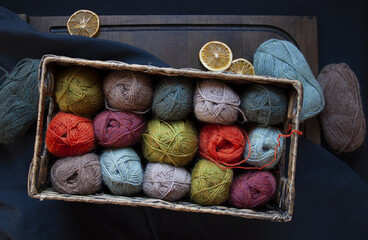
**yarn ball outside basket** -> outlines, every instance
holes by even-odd
[[[123,112],[117,111],[105,110],[96,116],[93,122],[93,125],[96,138],[98,144],[102,146],[107,148],[112,147],[114,148],[131,146],[139,142],[144,131],[145,122],[142,116],[131,112]]]
[[[335,150],[339,152],[350,152],[355,150],[363,144],[366,134],[366,120],[364,114],[360,90],[359,82],[355,74],[346,63],[341,63],[339,64],[331,64],[323,68],[317,79],[323,88],[326,104],[324,110],[320,113],[321,126],[327,143]]]
[[[199,153],[203,158],[216,161],[220,163],[224,162],[227,163],[235,163],[239,162],[242,158],[245,145],[246,139],[242,131],[238,126],[234,125],[225,125],[211,124],[207,124],[200,130],[199,143]]]
[[[40,60],[36,59],[22,59],[9,74],[5,69],[0,68],[5,73],[1,79],[0,77],[0,83],[4,77],[4,81],[0,88],[0,143],[10,143],[15,141],[17,137],[22,136],[37,119],[38,102],[39,98],[38,84],[38,69]]]
[[[176,167],[172,165],[157,163],[149,163],[146,167],[143,182],[143,190],[146,195],[153,198],[166,200],[169,201],[175,201],[180,199],[187,195],[190,189],[191,181],[191,176],[189,172],[185,169],[181,167]]]
[[[269,202],[273,197],[275,193],[276,189],[276,182],[275,178],[271,172],[265,171],[251,171],[237,177],[233,182],[230,189],[229,204],[238,208],[253,208],[261,206]]]
[[[98,71],[89,68],[79,67],[66,67],[58,72],[55,77],[55,99],[61,111],[71,113],[85,117],[92,117],[104,106],[104,97],[102,89],[102,77]]]
[[[155,88],[152,106],[152,110],[155,117],[168,121],[181,120],[187,117],[192,110],[193,94],[193,85],[192,80],[182,77],[167,77],[162,79],[156,83]]]
[[[233,169],[222,169],[212,162],[204,159],[200,159],[195,165],[192,171],[191,176],[191,191],[190,189],[191,200],[201,205],[220,205],[226,202],[228,198],[229,194],[229,190],[232,182],[233,174]]]
[[[244,113],[247,119],[254,122],[258,123],[262,125],[272,125],[282,123],[285,118],[287,114],[287,110],[288,104],[287,97],[284,89],[275,86],[255,84],[256,85],[245,86],[241,94],[241,109]]]
[[[103,84],[103,88],[104,92],[109,108],[125,111],[139,112],[138,113],[147,111],[150,107],[152,102],[153,94],[153,88],[151,78],[146,74],[138,72],[126,71],[116,71],[109,74],[105,79]]]
[[[258,126],[254,128],[248,134],[251,150],[251,153],[246,163],[252,166],[260,168],[269,169],[275,167],[278,163],[281,157],[283,151],[285,139],[281,137],[279,138],[280,144],[276,151],[276,159],[275,156],[275,150],[278,144],[277,139],[282,132],[278,128],[272,127],[264,127]],[[249,144],[246,143],[244,154],[245,159],[249,154]]]
[[[325,103],[322,88],[316,80],[305,58],[298,48],[291,43],[287,41],[274,39],[270,39],[259,46],[254,56],[254,67],[256,75],[262,75],[283,78],[300,81],[303,86],[303,100],[302,109],[300,115],[300,120],[303,121],[316,115],[322,111]]]
[[[101,167],[103,183],[106,185],[113,194],[118,195],[131,196],[140,192],[142,188],[143,176],[143,171],[140,158],[134,150],[130,148],[122,148],[113,150],[111,149],[104,151],[100,158]]]
[[[60,193],[73,194],[79,194],[83,195],[94,194],[100,190],[102,185],[101,174],[101,170],[100,166],[99,157],[93,153],[89,153],[84,155],[78,156],[69,157],[58,159],[52,167],[50,174],[51,181],[53,188]]]
[[[91,151],[95,148],[95,137],[93,129],[93,125],[91,120],[70,113],[58,112],[52,120],[49,125],[47,129],[46,136],[46,145],[49,152],[58,157],[62,157],[80,155],[87,153]]]
[[[204,122],[211,123],[217,123],[227,125],[234,123],[237,120],[238,116],[240,101],[238,94],[227,85],[221,81],[213,80],[201,80],[197,82],[197,84],[194,93],[194,112],[197,119]]]
[[[153,119],[148,122],[146,131],[143,135],[142,148],[144,157],[150,162],[154,162],[170,164],[177,166],[185,166],[191,161],[197,152],[198,144],[198,138],[196,129],[192,122],[188,120],[176,121],[167,122],[159,119]]]

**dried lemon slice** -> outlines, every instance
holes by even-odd
[[[83,36],[92,37],[98,32],[100,24],[99,18],[97,14],[89,10],[78,10],[78,11],[72,14],[68,20],[67,25],[67,27],[69,34],[74,35],[79,35]]]
[[[251,75],[255,75],[253,65],[247,60],[243,58],[239,58],[234,60],[233,61],[228,70],[228,71],[233,72],[238,74]]]
[[[213,71],[223,71],[229,68],[230,64],[231,66],[233,56],[230,48],[224,43],[217,41],[212,41],[207,43],[200,49],[199,56],[200,61],[206,69]]]

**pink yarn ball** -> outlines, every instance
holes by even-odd
[[[125,147],[133,145],[140,141],[142,135],[144,131],[145,122],[142,116],[140,115],[128,112],[105,110],[96,116],[93,122],[95,136],[99,145],[109,148],[109,147],[116,148]]]
[[[251,171],[247,173],[239,176],[233,181],[231,186],[230,191],[229,203],[234,206],[238,208],[252,208],[263,205],[270,201],[273,197],[276,190],[276,181],[274,176],[270,172],[266,171]]]

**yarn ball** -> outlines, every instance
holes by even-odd
[[[112,147],[116,148],[130,146],[135,144],[140,140],[143,133],[144,132],[145,122],[142,116],[129,112],[121,112],[117,111],[105,110],[96,116],[93,122],[94,131],[97,142],[100,145],[107,148]]]
[[[171,165],[158,163],[149,163],[146,168],[143,181],[143,190],[146,195],[153,198],[166,200],[169,201],[175,201],[180,199],[187,195],[190,189],[191,179],[190,173],[185,169],[180,167],[176,167]]]
[[[202,80],[197,82],[197,85],[194,92],[194,112],[197,119],[204,122],[211,123],[217,123],[227,125],[234,123],[237,120],[240,102],[240,98],[229,86],[222,82],[214,80]]]
[[[238,126],[234,125],[229,125],[207,124],[200,130],[199,143],[199,152],[202,157],[208,159],[214,160],[219,162],[232,163],[236,163],[241,160],[245,145],[246,139],[242,131]]]
[[[93,117],[104,105],[104,97],[102,89],[102,78],[98,71],[89,68],[79,67],[66,67],[55,75],[55,98],[61,111],[71,113],[85,117]]]
[[[266,171],[251,171],[237,177],[233,182],[230,189],[229,204],[238,208],[253,208],[264,205],[270,201],[273,197],[275,193],[276,189],[276,181],[274,176],[270,172]]]
[[[186,78],[182,77],[171,77],[162,79],[155,85],[155,89],[153,98],[152,109],[154,116],[162,119],[166,121],[182,120],[187,117],[192,110],[193,92],[193,85],[192,81]]]
[[[143,139],[142,148],[144,157],[150,162],[155,162],[171,164],[175,166],[183,166],[188,164],[192,160],[196,153],[198,145],[198,138],[196,130],[192,122],[188,120],[166,122],[159,119],[154,119],[148,122],[146,131],[143,135]]]
[[[40,60],[32,59],[22,59],[9,74],[5,69],[0,68],[5,73],[0,80],[5,79],[3,83],[0,87],[0,143],[10,143],[15,141],[20,136],[24,134],[35,121],[37,119],[38,103],[39,96],[38,87],[38,69]]]
[[[251,150],[251,154],[246,163],[252,166],[260,168],[264,167],[264,169],[270,169],[277,165],[281,157],[283,150],[285,138],[280,137],[279,142],[280,140],[280,145],[277,149],[276,155],[276,159],[274,161],[275,155],[275,150],[278,144],[277,139],[282,132],[278,129],[273,127],[256,127],[251,130],[248,136],[250,143]],[[249,153],[249,145],[250,144],[246,143],[244,154],[244,158],[248,157]]]
[[[268,125],[272,125],[282,123],[286,117],[287,113],[288,102],[287,97],[285,91],[281,88],[269,85],[262,85],[257,84],[253,85],[245,86],[241,94],[241,109],[244,113],[247,119],[250,121],[256,122],[265,126]]]
[[[191,191],[190,189],[191,200],[199,204],[204,205],[220,205],[224,203],[228,199],[230,186],[231,186],[233,175],[233,169],[222,169],[212,162],[207,160],[202,159],[197,162],[192,171],[191,178]]]
[[[95,138],[94,134],[92,121],[86,118],[75,115],[69,113],[59,112],[52,120],[49,125],[47,129],[45,142],[49,152],[58,157],[62,157],[80,155],[84,154],[91,151],[95,148]]]
[[[341,63],[339,64],[331,64],[323,68],[317,79],[322,86],[326,102],[325,108],[320,114],[321,126],[327,143],[335,150],[339,152],[350,152],[355,150],[363,144],[366,134],[366,120],[364,115],[360,90],[359,82],[355,74],[346,63]]]
[[[103,88],[106,98],[109,107],[120,110],[127,111],[143,112],[147,111],[150,107],[152,101],[153,95],[153,89],[151,79],[147,74],[142,73],[138,72],[126,71],[115,71],[108,75],[105,79],[103,84]]]
[[[109,189],[113,194],[118,195],[131,196],[140,192],[142,187],[143,177],[143,170],[141,164],[140,158],[134,150],[130,148],[122,148],[120,149],[112,150],[108,150],[104,151],[100,158],[102,177],[103,182]]]
[[[97,192],[101,189],[102,182],[101,177],[101,170],[100,166],[99,157],[93,153],[89,153],[84,155],[62,158],[58,160],[54,164],[51,169],[50,176],[52,185],[59,193],[74,194],[79,194],[84,195],[93,194]]]
[[[297,80],[301,82],[303,86],[303,100],[302,109],[300,115],[300,120],[303,121],[316,115],[322,111],[325,103],[322,88],[316,80],[308,64],[303,55],[296,46],[287,41],[274,39],[270,39],[259,46],[254,56],[254,67],[256,75],[266,75],[274,77],[286,78],[293,80]]]

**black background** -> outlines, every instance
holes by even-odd
[[[23,186],[17,189],[0,185],[0,240],[5,235],[18,239],[80,239],[84,238],[97,239],[119,239],[124,238],[161,239],[176,238],[180,239],[197,238],[227,239],[231,238],[260,239],[368,239],[367,209],[368,191],[368,154],[367,141],[356,151],[335,156],[327,146],[323,145],[328,151],[300,137],[300,143],[297,166],[296,187],[297,191],[294,217],[292,223],[275,223],[204,214],[195,214],[143,208],[107,206],[49,201],[40,203],[27,197]],[[354,70],[360,82],[365,114],[367,116],[368,38],[368,1],[358,0],[327,0],[295,1],[288,0],[268,1],[197,1],[110,1],[46,1],[36,0],[32,1],[0,0],[0,5],[16,13],[25,13],[29,15],[47,16],[70,15],[78,9],[90,9],[101,15],[162,15],[185,14],[258,15],[295,15],[318,16],[319,69],[328,64],[345,62]],[[15,174],[8,181],[18,178],[24,180],[33,149],[34,127],[26,136],[13,145],[0,146],[0,155],[1,167],[14,170]],[[4,66],[13,66],[15,62],[8,62],[3,57],[0,62]],[[19,49],[19,45],[9,43],[10,50]],[[12,203],[13,209],[7,206],[2,196]],[[27,146],[23,153],[18,153],[19,146]],[[74,45],[69,40],[70,48]],[[0,176],[1,181],[7,180]]]

